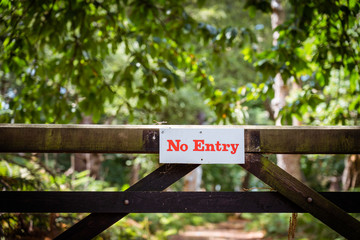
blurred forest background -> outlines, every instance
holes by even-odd
[[[360,111],[360,3],[355,0],[249,0],[245,1],[185,0],[178,1],[152,0],[147,1],[135,0],[16,1],[0,0],[0,123],[155,124],[160,121],[169,124],[307,125],[357,125]],[[0,185],[2,191],[21,190],[53,190],[122,191],[157,167],[158,156],[114,154],[1,154],[0,159]],[[278,164],[318,191],[339,190],[357,191],[360,180],[360,158],[356,155],[345,156],[311,155],[307,156],[292,156],[291,165],[287,156],[278,156]],[[100,235],[97,239],[167,239],[187,225],[200,225],[209,222],[227,221],[228,214],[132,214]],[[53,237],[82,218],[85,214],[0,214],[0,239],[40,238]],[[184,180],[172,186],[172,190],[240,191],[244,189],[260,190],[267,187],[238,167],[227,165],[204,165]],[[246,230],[265,230],[267,235],[276,239],[287,238],[290,214],[241,214],[237,217],[249,220]],[[298,218],[297,236],[303,239],[336,239],[338,235],[308,214],[301,214]]]

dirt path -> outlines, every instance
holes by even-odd
[[[169,240],[254,240],[265,239],[265,232],[261,231],[252,232],[248,232],[244,230],[246,222],[246,220],[235,219],[231,219],[226,222],[215,224],[209,224],[205,226],[200,226],[196,227],[192,226],[186,226],[184,230],[183,230],[177,235],[170,237]],[[270,240],[268,237],[266,240]]]

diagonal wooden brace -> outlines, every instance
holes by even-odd
[[[81,239],[91,239],[99,234],[124,217],[130,213],[128,212],[124,213],[92,213],[55,238],[56,239],[62,239],[67,240],[72,239],[76,240]],[[200,165],[178,164],[165,164],[160,167],[156,170],[129,188],[127,191],[160,191],[164,190],[168,187],[199,166]]]
[[[360,222],[347,213],[342,209],[324,197],[295,178],[260,154],[246,154],[246,159],[245,164],[239,165],[276,190],[281,194],[300,207],[311,214],[318,219],[344,237],[348,239],[360,239]]]

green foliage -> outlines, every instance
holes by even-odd
[[[282,121],[290,124],[293,116],[309,124],[324,122],[324,117],[317,115],[319,105],[324,112],[335,112],[336,116],[325,124],[345,124],[350,118],[355,125],[360,107],[357,96],[359,92],[359,4],[355,1],[301,1],[293,0],[286,3],[287,21],[276,29],[279,33],[278,46],[271,47],[270,29],[269,20],[260,13],[271,13],[270,0],[248,1],[244,4],[227,2],[223,4],[201,1],[186,8],[183,2],[175,1],[146,2],[140,1],[73,2],[57,1],[48,3],[4,2],[1,6],[0,38],[2,51],[0,55],[2,92],[0,122],[32,122],[63,123],[81,119],[83,115],[91,115],[95,122],[104,121],[109,115],[108,107],[114,108],[113,112],[128,115],[126,122],[133,122],[135,118],[134,111],[150,113],[165,105],[170,95],[187,84],[189,78],[200,93],[201,99],[209,99],[208,104],[215,110],[217,121],[228,123],[245,123],[247,116],[247,107],[254,106],[252,97],[242,101],[242,96],[237,89],[248,82],[257,83],[251,88],[269,89],[261,92],[262,99],[272,97],[272,79],[279,71],[284,79],[298,84],[301,88],[281,112]],[[257,15],[254,24],[249,24],[246,18]],[[212,70],[211,61],[216,61],[217,71]],[[258,78],[249,63],[253,64],[258,74]],[[233,116],[240,110],[242,117]],[[344,98],[344,104],[338,104],[339,99]],[[230,11],[243,8],[249,11]],[[194,12],[193,8],[198,8],[200,13]],[[342,88],[329,87],[335,84]],[[239,50],[244,58],[239,58]],[[252,73],[245,77],[244,72]],[[213,77],[209,72],[214,71]]]
[[[238,24],[239,14],[232,13],[230,22],[224,17],[205,22],[197,14],[186,8],[181,1],[169,1],[151,2],[135,1],[77,2],[56,1],[48,3],[10,2],[1,5],[0,18],[0,38],[2,53],[0,57],[0,78],[2,83],[0,122],[50,123],[67,123],[81,120],[84,115],[90,115],[95,122],[104,122],[118,114],[127,115],[125,122],[132,122],[145,112],[148,117],[154,110],[158,111],[167,103],[167,99],[189,82],[202,94],[198,96],[205,100],[216,94],[214,77],[209,74],[211,59],[223,68],[231,63],[233,74],[224,76],[225,69],[216,72],[216,77],[229,79],[218,83],[219,91],[223,91],[241,78],[254,79],[255,74],[248,63],[244,71],[252,71],[253,77],[245,75],[236,68],[243,69],[242,64],[235,64],[236,60],[247,64],[231,52],[236,51],[236,46],[249,47],[249,42],[258,43],[257,38],[249,27],[236,28],[228,25],[234,23]],[[217,121],[236,123],[242,123],[246,120],[234,117],[234,109],[226,103],[213,105],[209,103],[216,111]],[[217,5],[224,14],[233,8],[232,3],[227,1],[226,5]],[[234,96],[220,100],[226,101],[238,99],[236,92],[225,94]],[[203,2],[196,5],[205,10],[209,7]],[[219,13],[215,11],[207,16],[211,18]],[[236,3],[236,8],[242,8],[242,4]],[[241,11],[242,16],[247,16],[246,11]],[[149,118],[142,121],[148,124]],[[227,21],[226,26],[216,27],[222,25]]]
[[[153,109],[162,105],[161,98],[167,96],[167,91],[173,92],[184,84],[184,80],[180,77],[180,72],[191,73],[192,77],[204,91],[210,92],[211,84],[201,65],[185,44],[195,37],[206,44],[223,31],[210,25],[198,24],[187,14],[180,1],[145,2],[141,1],[107,1],[103,2],[93,1],[89,3],[85,1],[51,1],[47,2],[9,2],[0,6],[0,37],[1,47],[0,62],[1,66],[0,77],[2,85],[2,122],[28,122],[65,123],[76,119],[80,120],[83,115],[91,115],[97,123],[105,111],[104,107],[106,103],[112,103],[122,90],[121,97],[129,109],[144,107],[144,102]],[[121,54],[128,57],[122,68],[105,75],[104,68],[106,58],[117,51],[122,42]],[[128,102],[133,99],[138,103],[134,106]],[[221,43],[227,40],[220,37],[217,42]]]
[[[190,84],[189,84],[178,91],[177,94],[169,95],[167,99],[167,104],[160,110],[156,114],[157,121],[166,121],[167,124],[194,125],[211,124],[216,121],[216,115],[211,111],[210,107],[203,102],[201,94]]]
[[[248,230],[256,230],[260,228],[262,229],[266,229],[267,235],[274,238],[284,240],[288,239],[288,232],[289,220],[292,214],[286,213],[277,214],[269,213],[264,214],[242,214],[241,216],[245,219],[250,220],[249,224],[246,226]],[[295,239],[309,240],[322,239],[320,240],[333,239],[341,240],[345,238],[340,236],[334,231],[330,229],[324,224],[309,214],[307,213],[300,213],[297,218],[297,225],[295,233]]]
[[[315,190],[320,191],[328,191],[330,187],[332,181],[338,182],[338,179],[341,179],[341,176],[344,169],[344,160],[345,156],[341,155],[311,155],[302,157],[301,162],[301,168],[306,178],[308,185]]]
[[[286,107],[281,110],[282,123],[291,124],[293,116],[297,118],[306,124],[324,125],[333,124],[357,124],[359,109],[358,99],[359,91],[359,77],[360,71],[359,67],[360,57],[359,52],[360,48],[359,41],[360,32],[359,19],[360,4],[354,1],[300,1],[294,0],[289,2],[286,13],[288,17],[286,21],[275,30],[279,32],[278,44],[272,48],[257,53],[251,52],[245,55],[262,75],[263,80],[271,89],[272,81],[267,82],[268,79],[273,79],[276,74],[280,73],[285,81],[290,81],[299,86],[297,90],[291,93]]]
[[[300,87],[291,93],[280,115],[284,124],[291,124],[294,117],[306,124],[321,125],[357,125],[360,109],[360,63],[359,19],[360,5],[357,1],[291,0],[284,2],[287,16],[285,23],[278,27],[279,37],[277,46],[272,46],[270,19],[271,6],[269,0],[241,1],[122,1],[0,1],[0,122],[27,123],[78,123],[86,116],[92,116],[94,122],[114,124],[122,123],[143,124],[166,121],[170,124],[272,124],[269,104],[274,95],[272,84],[277,72],[289,83]],[[129,185],[129,177],[132,167],[140,164],[139,177],[144,176],[157,166],[157,156],[106,155],[102,167],[101,180],[96,181],[91,178],[88,171],[64,175],[69,166],[69,155],[27,155],[3,155],[0,164],[0,177],[2,190],[125,190]],[[146,215],[136,214],[100,235],[99,239],[125,238],[132,239],[165,239],[186,224],[194,225],[203,224],[206,219],[225,220],[226,215],[204,215],[160,214]],[[310,156],[301,160],[303,172],[310,186],[318,190],[328,190],[330,177],[339,177],[344,167],[338,156]],[[208,190],[239,190],[246,173],[238,168],[223,166],[204,166],[202,187]],[[4,215],[0,216],[2,227],[1,234],[7,236],[28,236],[31,221],[41,230],[50,228],[47,215]],[[261,227],[270,233],[286,236],[289,215],[243,215],[252,220],[252,227]],[[306,237],[313,231],[320,238],[336,238],[335,234],[320,224],[312,224],[314,218],[302,214],[299,218],[300,232]],[[60,214],[56,216],[58,229],[63,229],[84,216]],[[251,179],[250,187],[267,187],[257,179]],[[181,189],[179,182],[173,189]]]
[[[288,224],[290,214],[283,214],[285,213],[277,214],[272,214],[268,213],[264,214],[251,214],[245,213],[241,215],[243,219],[251,220],[249,224],[246,226],[248,230],[262,229],[266,229],[267,234],[271,235],[275,235],[279,238],[282,236],[287,236]]]
[[[342,240],[346,238],[344,238],[340,236],[336,232],[331,230],[324,224],[309,214],[300,214],[300,216],[298,216],[298,221],[299,229],[297,230],[298,234],[297,235],[302,237],[305,239],[314,239],[314,237],[312,236],[316,236],[316,239],[323,239],[321,240],[332,239]]]
[[[15,155],[8,154],[0,156],[0,186],[2,191],[55,191],[78,190],[97,191],[101,190],[108,191],[118,191],[123,189],[118,185],[111,185],[107,182],[101,181],[96,181],[89,176],[89,171],[80,172],[71,175],[57,174],[54,170],[49,168],[48,164],[37,155],[29,154],[17,154]],[[15,214],[9,214],[1,213],[0,220],[2,226],[0,229],[0,235],[8,239],[14,239],[30,237],[39,238],[43,238],[47,237],[54,238],[53,233],[57,234],[66,227],[70,226],[80,219],[84,217],[84,214],[27,214],[23,213]],[[54,161],[50,157],[49,162]]]
[[[202,165],[203,169],[202,184],[203,188],[207,191],[238,191],[242,190],[242,184],[244,180],[246,172],[239,167],[235,167],[231,165]]]
[[[139,239],[164,240],[169,239],[170,236],[177,234],[179,230],[183,228],[184,224],[186,225],[199,226],[211,222],[215,223],[227,220],[225,214],[177,214],[162,214],[158,213],[156,214],[132,214],[121,221],[117,222],[114,227],[105,231],[94,239]]]

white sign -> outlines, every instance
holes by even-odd
[[[175,163],[198,164],[241,164],[245,163],[244,136],[244,129],[239,128],[225,129],[214,129],[200,128],[196,129],[182,128],[165,128],[160,130],[160,163]]]

